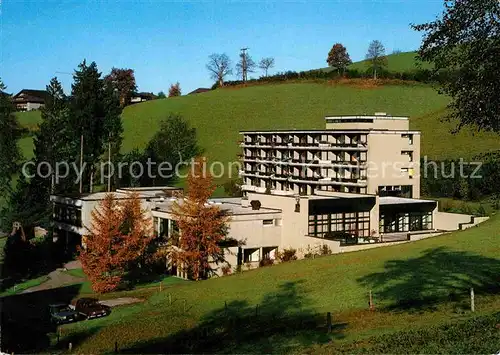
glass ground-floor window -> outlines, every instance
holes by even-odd
[[[370,236],[370,212],[351,212],[349,213],[338,213],[326,214],[310,215],[309,218],[308,234],[311,236],[322,237],[333,236],[338,233],[347,233],[354,236],[362,237],[366,237]]]
[[[432,212],[408,212],[404,213],[385,213],[380,215],[379,229],[380,233],[391,233],[415,231],[426,230],[430,230],[433,228],[432,217]]]

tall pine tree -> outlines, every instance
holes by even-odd
[[[18,172],[19,164],[22,158],[22,155],[18,146],[17,143],[21,137],[23,131],[15,115],[14,116],[15,108],[10,97],[3,91],[7,88],[0,79],[0,197],[5,195],[11,191],[11,181],[12,175]]]
[[[34,157],[32,161],[37,168],[30,172],[33,177],[29,179],[25,176],[21,176],[18,182],[16,191],[10,195],[8,219],[9,223],[16,221],[21,222],[27,231],[31,230],[35,226],[48,227],[51,213],[50,193],[67,193],[75,190],[74,177],[70,174],[67,179],[58,181],[54,173],[57,162],[66,162],[70,164],[76,160],[75,153],[78,144],[71,137],[70,115],[67,96],[65,96],[61,85],[57,78],[53,78],[46,88],[48,95],[45,105],[41,110],[41,116],[42,120],[34,136]],[[62,167],[60,174],[66,173]]]
[[[89,191],[91,178],[96,179],[96,165],[100,160],[107,147],[107,143],[111,142],[114,152],[118,151],[121,144],[122,127],[120,115],[121,112],[118,95],[114,93],[111,87],[106,85],[103,80],[95,62],[93,62],[88,66],[85,59],[78,67],[73,76],[74,80],[72,87],[72,124],[74,137],[75,141],[80,141],[80,137],[83,136],[83,160],[87,165],[83,175],[83,182],[85,187],[85,191]]]

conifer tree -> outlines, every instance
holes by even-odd
[[[123,240],[121,231],[122,221],[118,203],[113,194],[108,194],[96,209],[92,213],[92,221],[90,230],[88,235],[84,237],[83,246],[80,250],[79,260],[81,261],[83,270],[91,282],[93,291],[101,293],[108,292],[115,290],[120,284],[124,275],[124,264],[117,256],[119,253]]]
[[[173,251],[171,256],[173,260],[181,270],[187,273],[190,278],[197,280],[206,278],[216,271],[218,265],[224,261],[224,253],[219,243],[224,240],[227,234],[227,223],[229,219],[226,213],[217,206],[208,204],[208,200],[215,189],[210,175],[204,168],[203,159],[197,158],[189,174],[187,182],[187,195],[178,203],[174,204],[173,210],[180,233],[176,238],[176,247]]]
[[[0,196],[4,196],[11,191],[11,178],[18,170],[22,155],[17,144],[18,140],[21,138],[23,131],[14,113],[15,112],[15,108],[11,100],[10,96],[5,93],[6,87],[0,79]]]
[[[92,222],[89,235],[85,237],[84,246],[80,250],[79,258],[82,263],[82,267],[92,284],[93,290],[101,293],[115,290],[123,281],[125,277],[136,274],[145,264],[148,257],[147,251],[153,237],[150,219],[141,208],[141,203],[137,194],[131,194],[129,198],[122,202],[116,200],[113,194],[108,194],[98,207],[92,213]]]
[[[85,59],[78,67],[73,77],[74,81],[72,88],[72,115],[73,139],[79,143],[81,135],[84,139],[83,152],[83,161],[88,165],[83,176],[84,185],[88,185],[92,174],[95,178],[95,171],[96,165],[107,148],[108,143],[111,142],[113,151],[117,152],[121,143],[121,137],[123,132],[120,115],[121,111],[118,94],[113,91],[112,85],[105,85],[100,73],[95,62],[93,62],[88,66]]]

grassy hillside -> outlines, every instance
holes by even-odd
[[[64,326],[62,333],[69,339],[75,339],[74,345],[79,352],[96,353],[111,351],[116,340],[126,353],[163,352],[168,351],[167,344],[174,342],[186,352],[271,353],[297,351],[315,344],[337,339],[332,345],[361,339],[375,335],[422,326],[434,325],[466,319],[472,315],[466,311],[469,286],[476,289],[476,315],[487,314],[499,309],[500,299],[494,296],[500,272],[500,216],[496,216],[479,227],[417,242],[353,253],[349,253],[287,263],[259,269],[228,277],[173,286],[155,294],[144,304],[116,309],[108,318]],[[190,339],[199,341],[206,329],[220,334],[213,335],[217,342],[206,341],[205,348],[182,348],[182,341]],[[323,325],[326,312],[332,312],[334,321],[333,335],[326,337],[324,328],[316,329],[314,318]],[[368,291],[372,290],[377,311],[370,313],[367,309]]]
[[[406,52],[394,54],[387,55],[387,70],[393,72],[402,72],[409,71],[419,68],[430,68],[431,64],[419,62],[416,58],[417,52],[413,51],[411,52]],[[349,69],[357,70],[361,71],[365,71],[369,68],[369,64],[367,60],[355,62],[349,66]],[[329,71],[333,69],[329,67],[327,67],[320,70]]]
[[[264,85],[241,88],[228,88],[195,95],[152,101],[127,107],[123,113],[124,136],[123,148],[125,152],[135,148],[143,148],[159,127],[160,120],[167,117],[170,112],[182,114],[198,131],[199,141],[209,158],[225,162],[234,160],[240,151],[238,144],[240,130],[265,129],[324,129],[324,116],[330,114],[372,114],[378,111],[383,111],[395,115],[409,115],[411,128],[421,130],[423,135],[422,146],[422,153],[434,159],[462,157],[466,160],[478,153],[500,148],[500,141],[495,134],[477,134],[473,136],[468,129],[455,136],[450,133],[454,124],[439,122],[445,113],[444,108],[448,101],[446,97],[439,95],[430,87],[422,85],[403,85],[367,86],[353,84],[290,83],[286,84]],[[34,124],[33,115],[22,113],[19,118],[23,124]],[[29,150],[29,141],[22,142],[26,156]]]

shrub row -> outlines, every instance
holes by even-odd
[[[436,197],[447,197],[465,200],[477,200],[486,197],[499,194],[500,190],[500,151],[495,151],[473,157],[473,162],[481,162],[480,167],[476,164],[470,165],[461,165],[460,160],[453,160],[435,161],[431,163],[421,160],[421,194]],[[495,200],[498,202],[498,196]]]
[[[291,71],[280,72],[274,75],[247,80],[246,83],[273,83],[282,82],[292,80],[308,80],[321,79],[330,80],[344,78],[350,79],[363,78],[373,78],[373,72],[371,68],[364,71],[356,69],[348,69],[343,72],[344,73],[333,70],[329,71],[322,70],[302,71],[301,72]],[[417,69],[401,72],[396,72],[385,70],[379,70],[376,76],[380,79],[396,79],[405,81],[430,82],[437,79],[431,70],[427,69]],[[228,81],[223,84],[226,86],[235,86],[244,84],[245,82],[238,80],[233,81]],[[220,84],[216,83],[212,86],[212,90],[218,88]]]

